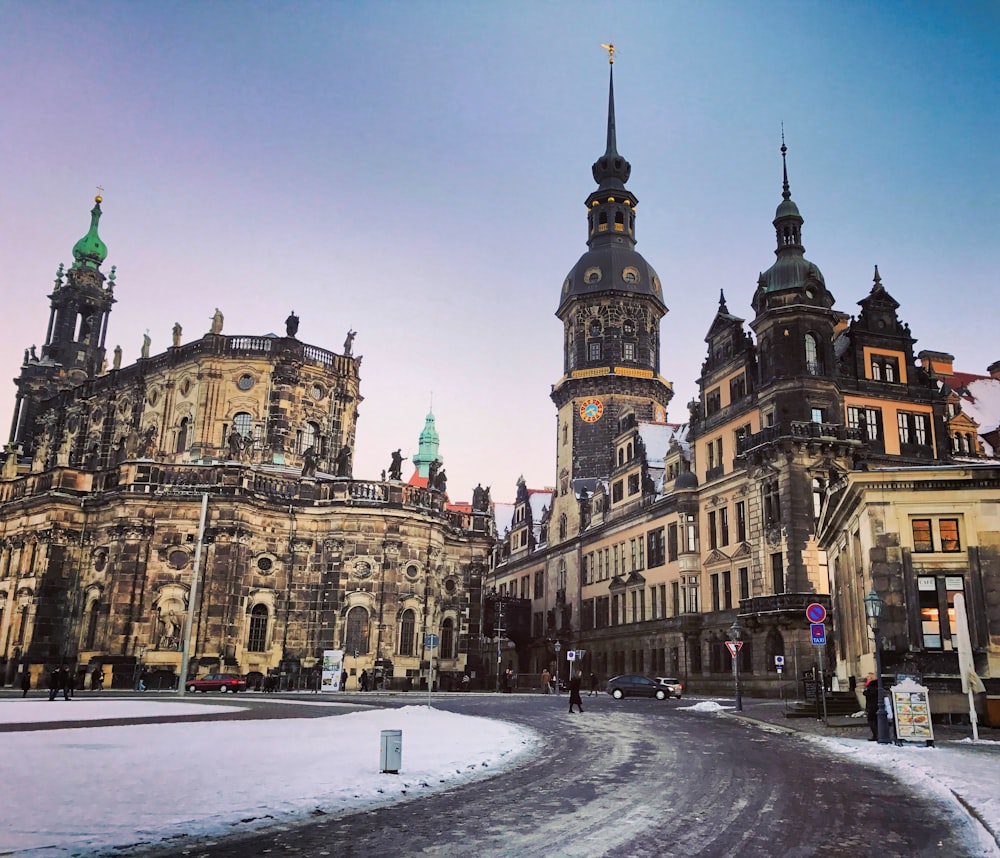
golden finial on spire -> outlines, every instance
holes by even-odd
[[[98,185],[97,187],[98,193],[95,197],[95,202],[99,203],[102,202],[103,196],[102,198],[103,192],[103,186]]]
[[[614,64],[614,57],[616,50],[613,43],[603,44],[602,42],[601,47],[609,52],[609,64]]]

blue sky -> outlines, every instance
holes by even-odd
[[[561,327],[554,314],[564,276],[586,247],[585,197],[594,188],[589,166],[604,149],[608,63],[599,43],[614,41],[618,144],[633,166],[629,187],[638,196],[637,247],[660,273],[669,312],[662,324],[662,374],[676,385],[670,420],[685,420],[721,287],[732,311],[748,319],[757,273],[773,263],[773,215],[781,193],[780,128],[785,123],[791,192],[803,215],[806,256],[821,268],[841,310],[851,313],[870,288],[875,263],[922,348],[950,351],[959,369],[979,373],[1000,357],[995,335],[1000,225],[1000,5],[995,4],[777,2],[233,3],[5,3],[0,106],[6,121],[4,198],[0,226],[7,243],[0,364],[14,378],[25,347],[43,342],[53,274],[87,226],[96,184],[105,187],[101,232],[119,281],[108,339],[134,361],[148,327],[155,354],[168,346],[173,321],[183,324],[185,341],[202,336],[216,305],[224,311],[226,334],[279,332],[291,308],[301,317],[300,339],[338,351],[349,326],[358,331],[354,352],[365,356],[355,475],[377,477],[395,447],[412,456],[432,395],[451,497],[468,499],[475,484],[491,485],[495,499],[511,498],[518,475],[539,488],[554,481],[555,410],[547,394],[561,372]],[[14,387],[0,401],[0,426],[9,427]]]

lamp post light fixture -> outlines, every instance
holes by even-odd
[[[882,670],[882,659],[880,633],[880,619],[884,603],[873,587],[869,594],[864,599],[865,611],[868,624],[873,629],[876,663],[876,673],[878,706],[877,711],[877,740],[879,744],[890,744],[889,728],[884,696]]]
[[[740,683],[739,664],[740,641],[743,630],[739,624],[739,620],[737,616],[734,620],[730,628],[730,640],[733,645],[733,650],[732,654],[735,692],[735,709],[739,712],[743,711],[742,698]]]

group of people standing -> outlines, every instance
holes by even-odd
[[[76,684],[76,679],[75,675],[71,669],[65,666],[60,666],[49,671],[49,680],[48,684],[50,701],[54,700],[58,695],[59,691],[62,691],[64,700],[70,700],[73,696]]]

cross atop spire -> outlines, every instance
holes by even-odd
[[[614,58],[616,51],[614,44],[610,43],[606,44],[602,43],[601,47],[609,52],[609,64],[614,65]]]

